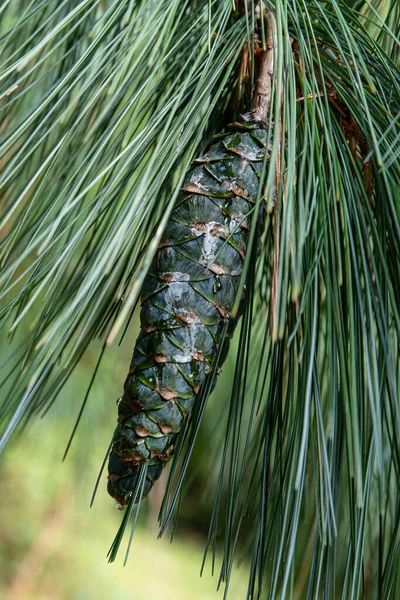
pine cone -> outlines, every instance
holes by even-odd
[[[183,188],[169,220],[159,247],[143,285],[141,300],[141,328],[124,388],[124,393],[118,407],[119,420],[109,461],[108,491],[122,506],[128,503],[137,482],[141,464],[148,463],[147,477],[143,491],[144,497],[160,476],[164,465],[172,457],[178,433],[190,414],[198,393],[212,369],[221,345],[220,367],[225,359],[229,344],[226,340],[232,335],[238,318],[230,321],[230,314],[238,288],[247,249],[251,215],[257,196],[264,157],[269,147],[267,125],[247,114],[241,122],[231,124],[229,132],[219,135],[206,153],[195,161],[185,178]]]

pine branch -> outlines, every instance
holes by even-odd
[[[393,597],[398,581],[400,546],[400,503],[399,314],[396,290],[400,289],[400,83],[399,70],[400,7],[397,2],[291,0],[267,4],[276,19],[276,57],[273,92],[274,138],[264,191],[267,213],[260,258],[246,256],[248,302],[241,328],[229,410],[212,402],[206,411],[219,413],[202,468],[211,461],[207,492],[214,496],[208,540],[212,553],[221,539],[225,550],[219,582],[228,586],[234,560],[239,553],[251,560],[248,599],[267,593],[272,597]],[[0,269],[1,328],[11,341],[9,358],[3,364],[2,447],[26,420],[49,409],[95,337],[114,344],[125,334],[145,276],[191,161],[246,105],[255,75],[259,3],[243,3],[243,12],[231,2],[170,0],[51,2],[28,3],[22,0],[0,7],[1,213]],[[190,491],[190,479],[181,490],[188,462],[176,460],[168,489],[178,508]],[[182,457],[196,454],[195,436],[182,438]],[[239,57],[246,41],[249,66],[239,71]],[[259,47],[266,45],[266,32],[260,28]]]

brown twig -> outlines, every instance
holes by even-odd
[[[266,24],[267,31],[266,50],[263,54],[260,65],[253,95],[252,106],[252,116],[257,120],[267,122],[269,115],[271,103],[272,84],[274,75],[275,56],[276,48],[276,21],[274,15],[264,11],[264,17]]]
[[[273,85],[277,47],[277,29],[275,16],[271,13],[265,10],[263,16],[265,20],[267,33],[266,50],[262,56],[258,72],[258,76],[253,94],[251,116],[254,119],[267,123],[270,117]],[[278,129],[278,141],[275,160],[275,166],[274,189],[273,197],[274,203],[274,257],[270,304],[271,308],[270,329],[271,336],[274,340],[277,336],[276,325],[278,278],[280,255],[280,227],[278,211],[278,192],[281,181],[281,157],[280,152],[282,132],[281,107],[282,107],[282,93],[280,90],[279,106],[280,108],[278,122],[274,124]]]
[[[272,97],[272,88],[277,48],[277,29],[275,17],[272,13],[265,11],[264,16],[267,27],[267,49],[262,59],[253,100],[252,108],[254,112],[260,120],[267,121],[270,114],[270,109]],[[278,122],[274,124],[278,131],[278,143],[276,152],[275,163],[274,194],[273,193],[274,207],[274,256],[270,304],[271,308],[270,329],[271,336],[273,339],[277,337],[276,326],[279,263],[280,259],[280,225],[278,211],[278,191],[281,184],[281,149],[282,127],[281,111],[282,103],[282,91],[280,91],[279,106],[280,108]]]

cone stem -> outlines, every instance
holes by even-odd
[[[267,121],[271,104],[272,92],[272,82],[274,74],[275,51],[277,46],[276,39],[276,21],[274,15],[265,10],[264,17],[266,23],[267,35],[266,45],[267,47],[263,54],[253,95],[252,106],[252,111],[253,115],[256,120]]]

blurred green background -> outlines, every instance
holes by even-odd
[[[121,346],[108,348],[93,387],[79,427],[66,460],[61,461],[101,348],[100,343],[92,345],[69,382],[47,414],[32,419],[11,441],[0,461],[2,492],[0,499],[0,562],[1,566],[0,598],[17,600],[61,598],[81,600],[94,598],[168,599],[210,599],[224,596],[222,590],[216,592],[221,556],[217,557],[215,577],[211,576],[211,560],[207,561],[202,578],[200,572],[213,496],[205,482],[215,481],[219,467],[201,459],[209,437],[215,433],[215,409],[228,402],[235,351],[230,354],[207,410],[189,475],[192,482],[182,506],[182,514],[174,540],[170,544],[170,532],[158,540],[157,516],[167,472],[143,505],[127,566],[122,567],[128,539],[126,535],[116,562],[108,565],[106,555],[122,517],[106,491],[106,473],[102,476],[94,506],[89,506],[95,482],[116,422],[116,400],[121,393],[138,329],[138,321],[135,317]],[[244,565],[234,570],[229,598],[241,599],[247,596],[248,569]],[[1,354],[3,359],[9,354],[10,347],[3,341]]]

